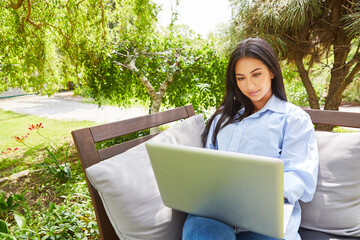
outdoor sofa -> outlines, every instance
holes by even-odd
[[[158,113],[73,131],[72,135],[83,167],[95,211],[101,239],[105,240],[128,239],[137,239],[162,240],[181,239],[181,229],[187,214],[165,207],[162,203],[144,145],[146,140],[201,147],[200,135],[204,127],[204,119],[202,115],[195,115],[194,108],[190,105]],[[360,132],[341,133],[325,132],[315,132],[319,148],[320,163],[317,190],[313,200],[308,203],[301,203],[303,211],[300,233],[303,240],[325,240],[360,239]],[[360,128],[360,113],[354,113],[318,110],[304,110],[309,113],[314,124],[323,124],[327,125]],[[149,135],[117,145],[100,150],[96,149],[95,143],[125,135],[145,129],[170,123],[185,118],[160,134]]]

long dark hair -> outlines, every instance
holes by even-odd
[[[212,138],[212,143],[215,145],[218,132],[227,125],[234,122],[239,121],[253,113],[255,109],[250,99],[241,92],[237,85],[235,73],[235,64],[240,58],[249,57],[257,59],[263,62],[274,75],[271,83],[272,93],[279,98],[286,101],[287,100],[284,86],[282,73],[278,59],[273,49],[265,40],[258,38],[250,38],[244,40],[238,44],[231,54],[227,67],[226,74],[226,92],[223,101],[209,120],[202,135],[202,140],[205,147],[211,124],[218,114],[222,114],[216,125]],[[242,108],[246,109],[245,110],[244,114],[240,116],[236,113]]]

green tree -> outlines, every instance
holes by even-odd
[[[80,57],[84,49],[98,47],[105,43],[106,37],[106,20],[104,14],[105,0],[73,0],[41,1],[8,0],[0,2],[0,79],[0,92],[4,91],[9,87],[20,87],[27,91],[40,92],[50,94],[54,91],[64,87],[70,81],[77,82],[81,67]]]
[[[168,107],[176,107],[191,103],[197,111],[202,111],[211,107],[218,105],[222,98],[224,91],[224,81],[226,61],[216,49],[214,41],[206,41],[197,36],[189,34],[182,34],[178,31],[161,33],[155,31],[151,38],[146,39],[146,42],[130,41],[125,41],[115,44],[110,48],[88,58],[87,65],[94,67],[85,67],[89,70],[86,75],[88,85],[94,98],[99,102],[103,99],[108,99],[120,105],[130,105],[130,99],[135,98],[144,103],[149,104],[151,113],[159,112],[161,103]]]
[[[151,33],[148,23],[152,23],[156,20],[157,12],[157,6],[149,0],[61,0],[41,1],[8,0],[0,2],[0,79],[0,93],[10,87],[20,87],[27,91],[51,94],[58,89],[65,88],[68,82],[72,82],[76,84],[83,84],[84,60],[90,51],[97,52],[107,46],[109,40],[118,39],[123,40],[129,37],[143,39]],[[110,31],[115,29],[122,29],[119,31]]]
[[[316,109],[320,108],[319,100],[309,75],[316,63],[322,64],[324,69],[328,68],[330,73],[328,90],[324,110],[337,110],[341,102],[343,93],[347,86],[355,79],[359,77],[360,65],[360,2],[353,0],[288,0],[284,1],[240,0],[231,0],[234,13],[232,27],[232,42],[244,37],[261,37],[270,42],[279,54],[280,59],[285,59],[296,64],[302,82],[306,89],[310,106]]]

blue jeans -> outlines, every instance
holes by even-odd
[[[222,222],[215,220],[190,214],[189,214],[185,222],[183,229],[183,235],[182,240],[227,240],[275,240],[275,238],[268,237],[266,236],[251,232],[243,232],[235,234],[233,227]]]

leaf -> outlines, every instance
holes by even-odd
[[[55,155],[47,148],[45,148],[47,151],[50,158],[50,160],[52,160],[58,167],[58,161]]]
[[[65,167],[64,170],[67,174],[67,178],[69,182],[71,179],[71,168],[69,167]]]
[[[49,212],[52,212],[56,207],[54,203],[50,202],[49,205]]]
[[[57,170],[56,168],[52,166],[48,166],[49,171],[54,175],[56,175],[58,171]]]
[[[15,197],[20,201],[24,201],[24,195],[22,194],[15,194]]]
[[[0,238],[0,239],[5,240],[16,240],[16,238],[9,234],[1,233],[0,231],[0,237],[4,237],[5,238]]]
[[[6,222],[0,219],[0,233],[10,233]]]
[[[7,211],[8,207],[7,203],[2,199],[2,201],[0,203],[0,210],[3,211]]]
[[[13,204],[13,200],[14,200],[13,196],[9,196],[7,200],[7,204],[9,209],[11,209]]]
[[[27,228],[26,222],[26,218],[23,216],[19,214],[15,213],[14,214],[15,220],[20,229],[24,229]]]

